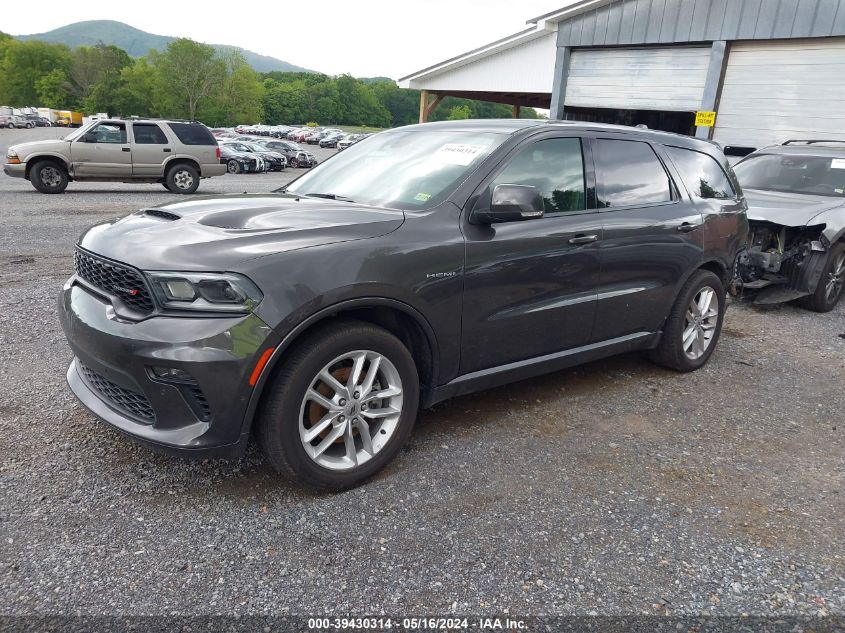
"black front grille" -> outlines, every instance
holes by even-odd
[[[88,383],[107,401],[116,408],[149,424],[155,422],[155,413],[147,398],[143,395],[126,389],[110,381],[96,372],[80,363],[81,370]]]
[[[83,279],[94,286],[115,297],[134,310],[143,314],[148,314],[152,312],[154,307],[151,294],[143,278],[140,273],[129,267],[91,254],[78,248],[74,253],[74,264],[76,273]]]

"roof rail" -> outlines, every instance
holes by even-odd
[[[831,143],[838,144],[845,144],[845,140],[821,139],[795,139],[791,140],[788,140],[781,145],[787,145],[800,143],[807,144]]]

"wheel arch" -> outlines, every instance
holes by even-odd
[[[38,163],[46,161],[61,165],[67,172],[70,177],[70,166],[66,159],[60,155],[56,154],[38,154],[38,155],[26,157],[25,178],[29,179],[32,168]]]
[[[198,173],[202,176],[202,172],[201,165],[193,158],[180,155],[169,158],[164,164],[164,176],[166,177],[169,171],[180,164],[187,164],[196,169]]]
[[[410,352],[418,371],[420,380],[420,406],[425,407],[437,383],[438,377],[439,354],[434,331],[427,319],[415,308],[398,300],[372,297],[351,299],[323,308],[302,321],[281,340],[263,368],[251,396],[242,430],[242,436],[250,433],[256,413],[266,392],[266,388],[282,365],[286,354],[304,335],[317,329],[342,320],[354,320],[370,323],[384,328],[399,338]]]

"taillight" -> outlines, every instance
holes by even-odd
[[[216,158],[219,160],[221,157],[221,151],[219,145],[216,149]]]

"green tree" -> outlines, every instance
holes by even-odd
[[[200,111],[200,119],[211,125],[233,125],[240,122],[261,120],[263,115],[263,104],[264,88],[257,73],[250,67],[240,52],[233,50],[226,53],[223,58],[225,65],[225,76],[220,84]]]
[[[164,53],[158,54],[151,52],[150,57],[156,71],[157,95],[160,101],[158,105],[166,111],[168,116],[185,117],[194,120],[198,111],[222,82],[226,74],[226,63],[216,56],[214,47],[182,38],[171,42]]]
[[[117,77],[122,69],[132,63],[130,56],[122,49],[113,45],[106,45],[101,43],[94,46],[81,46],[74,49],[71,53],[71,63],[69,76],[72,81],[74,92],[83,104],[101,82],[111,81]]]
[[[70,100],[71,90],[71,86],[65,73],[62,69],[57,68],[40,77],[35,83],[35,88],[39,99],[38,103],[43,106],[58,109],[65,108]]]
[[[57,69],[63,71],[67,77],[70,67],[70,51],[66,46],[48,43],[36,40],[22,41],[11,39],[4,39],[0,44],[0,102],[14,106],[36,105],[39,99],[36,83],[45,75]],[[74,105],[69,102],[66,107]]]
[[[119,75],[119,86],[113,96],[114,104],[109,112],[113,112],[128,116],[134,115],[143,116],[161,116],[162,112],[156,103],[157,78],[155,69],[146,56],[136,60],[133,64],[122,69]]]
[[[469,106],[464,104],[465,105],[457,105],[450,108],[447,118],[449,120],[463,120],[471,118],[472,114],[472,111]]]

